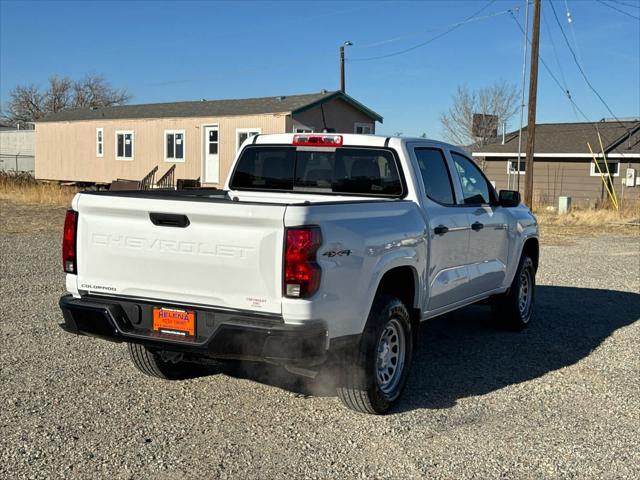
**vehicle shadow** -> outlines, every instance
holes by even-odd
[[[529,327],[521,332],[504,331],[495,326],[488,306],[475,305],[423,323],[410,377],[402,399],[396,408],[395,413],[422,408],[439,409],[453,407],[458,399],[483,394],[539,377],[547,373],[575,363],[586,357],[616,330],[640,319],[640,294],[608,290],[553,286],[538,286],[534,319]],[[282,388],[304,396],[334,396],[336,374],[328,368],[313,379],[298,376],[276,366],[248,364],[239,364],[225,373]]]

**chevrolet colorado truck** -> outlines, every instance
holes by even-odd
[[[145,374],[166,379],[184,378],[202,363],[227,359],[264,361],[313,376],[330,358],[338,367],[337,394],[346,406],[363,413],[384,414],[399,398],[407,380],[421,322],[479,301],[489,302],[497,321],[512,329],[523,329],[532,318],[539,251],[537,222],[515,191],[497,191],[463,149],[443,143],[421,139],[344,134],[280,134],[254,136],[243,143],[223,189],[83,192],[76,195],[65,219],[62,252],[68,294],[60,299],[65,331],[127,343],[133,364]]]

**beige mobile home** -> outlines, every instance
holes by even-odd
[[[140,180],[156,167],[158,177],[175,166],[175,179],[199,180],[203,185],[222,186],[239,147],[247,137],[259,134],[294,132],[321,132],[325,129],[348,133],[375,133],[375,121],[382,122],[382,117],[343,92],[323,92],[311,94],[231,100],[199,101],[120,106],[94,109],[78,109],[62,111],[48,116],[36,124],[35,174],[38,179],[106,184],[116,179]]]

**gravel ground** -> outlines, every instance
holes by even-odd
[[[403,400],[393,413],[384,417],[365,416],[346,410],[322,381],[302,381],[276,368],[241,367],[186,381],[168,382],[143,377],[130,365],[125,346],[66,334],[59,329],[58,298],[63,292],[58,233],[0,234],[1,264],[0,319],[2,343],[0,353],[0,478],[355,478],[640,478],[640,362],[638,352],[640,337],[640,236],[590,237],[571,246],[543,246],[535,322],[523,333],[507,333],[495,329],[489,321],[487,307],[475,306],[430,322],[421,330],[421,344]]]

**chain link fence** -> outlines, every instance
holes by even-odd
[[[32,155],[8,154],[0,154],[0,171],[7,172],[26,172],[34,174],[35,170],[35,157]]]

